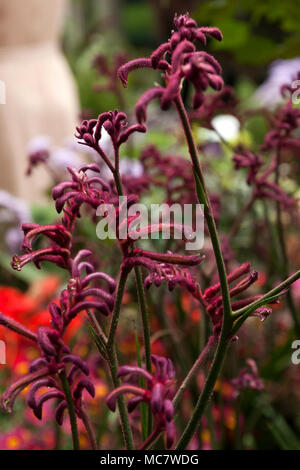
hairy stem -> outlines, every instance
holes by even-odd
[[[233,323],[229,291],[225,266],[215,222],[207,190],[205,184],[204,176],[201,168],[197,148],[193,136],[189,119],[180,95],[179,94],[174,102],[180,118],[184,131],[193,166],[197,196],[200,203],[204,205],[204,213],[209,232],[217,266],[221,288],[223,308],[223,318],[221,335],[214,359],[206,380],[205,385],[199,398],[191,418],[184,431],[178,443],[178,449],[185,449],[199,425],[200,421],[223,365],[228,347],[229,335]]]
[[[80,450],[79,441],[77,423],[76,413],[75,410],[73,400],[68,382],[65,371],[63,371],[59,374],[61,380],[67,404],[69,415],[72,435],[73,445],[73,449],[75,450]]]
[[[107,351],[109,366],[114,387],[116,388],[121,384],[117,376],[118,364],[116,352],[114,344],[117,327],[121,308],[122,300],[128,275],[127,271],[122,271],[120,277],[116,297],[115,305],[106,347]],[[127,410],[124,398],[125,397],[121,396],[118,399],[118,406],[123,436],[127,449],[130,450],[134,449],[133,439]]]
[[[256,199],[252,196],[249,200],[241,210],[232,225],[232,227],[229,233],[228,238],[231,239],[237,234],[243,221],[245,216],[249,211],[252,207],[255,200]]]
[[[128,273],[126,270],[122,270],[120,275],[118,287],[116,296],[114,309],[111,322],[110,327],[107,343],[107,349],[108,353],[112,351],[114,343],[117,328],[119,319],[123,296],[128,275]]]
[[[181,96],[179,95],[174,102],[180,118],[184,131],[189,151],[193,164],[197,195],[200,203],[204,205],[204,213],[210,236],[216,261],[221,287],[224,315],[223,324],[231,324],[231,308],[229,292],[225,266],[217,231],[208,194],[206,188],[203,173],[200,165],[197,148],[194,140],[190,123]]]
[[[145,295],[141,272],[139,267],[134,267],[139,305],[141,315],[143,328],[144,342],[145,355],[146,365],[147,370],[151,373],[152,372],[151,361],[151,353],[150,338],[149,323]],[[124,193],[120,176],[119,169],[119,157],[118,153],[115,148],[116,153],[115,156],[115,170],[113,173],[115,183],[117,190],[119,196],[123,196]],[[148,421],[148,432],[151,433],[152,423],[152,414],[149,408]],[[114,321],[114,329],[116,329],[118,321],[118,314]],[[111,333],[108,339],[108,347],[110,342]],[[111,341],[114,341],[112,336]]]
[[[289,271],[289,261],[287,251],[286,242],[283,223],[282,218],[282,213],[280,201],[276,201],[276,222],[278,238],[281,255],[281,271],[285,279],[288,275]],[[300,321],[299,321],[297,309],[294,302],[293,296],[290,290],[286,293],[287,303],[294,323],[295,331],[298,337],[300,337]],[[279,186],[279,178],[280,156],[280,148],[278,145],[276,157],[276,162],[275,183]]]
[[[147,371],[151,374],[152,373],[151,356],[150,333],[149,328],[149,323],[146,302],[143,283],[141,272],[139,267],[135,267],[135,274],[137,290],[139,306],[140,311],[142,320],[144,340],[145,357],[146,367]],[[148,418],[148,434],[150,434],[152,427],[152,413],[149,407]]]
[[[259,306],[265,305],[273,298],[289,287],[293,283],[300,278],[300,270],[299,270],[290,276],[284,281],[279,284],[274,288],[261,297],[261,298],[247,306],[241,309],[234,312],[234,317],[238,318],[234,323],[233,329],[232,330],[232,334],[235,334],[241,326],[251,313],[255,311]]]
[[[98,449],[97,440],[93,427],[90,421],[90,419],[85,409],[81,409],[80,414],[81,419],[84,425],[88,435],[91,446],[91,447],[93,450],[97,450]]]
[[[205,347],[195,362],[187,375],[181,384],[173,400],[175,411],[179,407],[182,397],[185,391],[189,386],[191,382],[199,371],[201,367],[203,367],[209,360],[212,356],[217,343],[217,339],[213,336],[211,336],[208,341]]]
[[[129,421],[128,413],[125,401],[123,395],[120,395],[117,400],[120,419],[123,437],[127,450],[134,450],[134,445],[132,433]],[[118,364],[116,352],[114,347],[114,345],[108,354],[109,356],[109,366],[112,380],[114,388],[120,387],[121,383],[117,376]]]
[[[195,408],[191,418],[188,423],[176,447],[177,450],[185,450],[196,431],[207,404],[213,391],[216,382],[222,369],[230,340],[227,329],[223,328],[223,329],[214,359],[210,369],[203,389]]]

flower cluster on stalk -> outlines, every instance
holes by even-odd
[[[142,368],[134,366],[123,366],[118,369],[118,377],[140,377],[146,380],[147,388],[142,388],[128,383],[124,383],[109,394],[106,399],[108,407],[113,411],[115,411],[118,397],[123,394],[129,394],[134,396],[128,402],[128,411],[131,412],[142,402],[149,403],[155,420],[155,433],[165,432],[166,438],[166,448],[171,448],[175,439],[176,433],[174,421],[174,408],[172,400],[174,394],[175,374],[175,370],[171,360],[152,354],[151,359],[152,363],[155,368],[155,373],[151,374]]]

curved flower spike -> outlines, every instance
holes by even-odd
[[[152,375],[144,369],[140,368],[141,367],[129,366],[121,366],[118,371],[117,376],[118,377],[123,377],[127,375],[136,375],[142,377],[148,381],[151,382],[152,380]]]
[[[0,405],[6,412],[11,413],[13,408],[14,402],[19,393],[32,383],[49,375],[49,368],[45,367],[37,371],[27,374],[18,380],[14,383],[5,391],[1,397],[0,401]]]
[[[89,368],[87,364],[78,356],[74,355],[66,355],[62,358],[62,362],[66,364],[67,363],[71,363],[77,367],[79,369],[86,375],[89,375]]]
[[[39,345],[44,353],[49,356],[56,356],[60,347],[59,341],[60,339],[60,334],[55,330],[49,327],[44,326],[46,327],[39,327],[37,333],[37,340]]]
[[[37,342],[37,335],[33,332],[15,320],[6,316],[1,313],[0,314],[0,325],[2,325],[11,330],[23,336],[32,341]]]
[[[95,388],[91,381],[90,381],[86,379],[83,379],[79,381],[76,387],[73,392],[73,396],[76,400],[81,399],[83,391],[84,390],[85,390],[91,395],[89,396],[95,397]]]
[[[139,123],[141,123],[146,122],[147,118],[147,114],[146,111],[148,106],[151,101],[157,98],[161,98],[162,95],[164,91],[164,88],[160,87],[156,87],[146,91],[139,99],[136,104],[135,109],[136,118]]]
[[[128,76],[130,72],[143,68],[153,68],[164,71],[169,70],[170,66],[167,61],[163,60],[154,60],[155,67],[153,67],[152,59],[144,58],[139,59],[135,59],[128,62],[122,65],[118,70],[118,76],[122,83],[126,89],[128,82]]]
[[[55,417],[57,424],[61,426],[63,423],[64,413],[67,407],[67,402],[64,400],[58,405],[55,411]]]
[[[46,379],[39,380],[37,381],[31,386],[27,396],[27,404],[33,409],[37,407],[36,399],[35,395],[37,391],[44,387],[48,387],[47,388],[56,386],[56,381],[52,378],[44,378]]]
[[[146,121],[146,107],[153,98],[161,97],[161,108],[164,110],[168,109],[180,94],[182,81],[186,79],[190,81],[194,88],[193,107],[195,109],[202,105],[204,98],[203,92],[210,86],[216,90],[221,90],[224,84],[221,76],[221,67],[214,57],[203,51],[197,52],[195,43],[199,40],[202,44],[206,44],[206,34],[218,40],[222,40],[222,34],[219,29],[211,27],[198,27],[195,21],[186,14],[179,16],[175,15],[174,24],[177,31],[172,32],[169,42],[161,44],[152,54],[149,59],[145,58],[136,59],[122,65],[118,71],[118,75],[124,87],[126,87],[129,73],[140,68],[148,68],[157,69],[163,71],[166,85],[162,92],[158,91],[150,90],[137,102],[136,111],[137,118],[140,123]],[[170,63],[165,59],[167,55]]]
[[[51,399],[61,399],[65,398],[64,394],[60,391],[56,390],[53,390],[48,392],[43,395],[37,400],[36,405],[32,407],[34,414],[37,418],[37,419],[42,420],[42,416],[43,404],[47,401]]]

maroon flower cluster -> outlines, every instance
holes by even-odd
[[[136,376],[141,377],[147,381],[147,388],[143,388],[133,385],[125,383],[115,389],[107,396],[106,401],[109,408],[113,411],[115,411],[118,397],[123,394],[130,394],[135,396],[128,401],[128,411],[131,412],[135,409],[137,405],[143,402],[149,403],[155,420],[155,432],[159,433],[164,431],[166,435],[166,448],[171,448],[174,441],[176,433],[174,421],[174,409],[172,399],[174,394],[175,374],[175,370],[171,360],[155,355],[151,355],[151,361],[155,368],[155,373],[151,374],[144,369],[133,366],[123,366],[118,369],[118,377],[129,377]]]
[[[191,166],[189,161],[177,155],[163,155],[155,146],[151,145],[144,148],[141,154],[141,159],[144,169],[144,173],[148,179],[149,183],[153,186],[165,189],[166,194],[165,199],[167,204],[179,203],[182,205],[196,202],[195,194],[194,179],[191,170]]]
[[[222,34],[218,28],[208,27],[198,27],[195,21],[186,14],[185,15],[175,16],[174,22],[175,30],[172,34],[169,41],[159,46],[152,54],[150,58],[135,59],[121,66],[118,72],[119,77],[125,87],[127,86],[128,74],[134,70],[142,68],[150,68],[159,70],[164,72],[165,87],[159,87],[148,90],[140,99],[137,103],[135,109],[138,122],[143,123],[146,119],[146,109],[150,101],[159,97],[162,109],[168,109],[179,95],[183,79],[187,80],[192,84],[194,89],[193,104],[194,109],[198,108],[203,103],[204,97],[204,93],[209,86],[216,90],[220,90],[223,86],[223,81],[221,77],[221,66],[214,57],[204,51],[197,51],[195,44],[197,41],[203,45],[206,45],[206,36],[208,35],[220,41],[222,40]],[[169,60],[166,59],[169,54]]]
[[[27,401],[37,418],[42,419],[43,404],[52,398],[59,401],[56,411],[56,420],[61,425],[67,404],[62,378],[63,373],[69,387],[77,416],[86,423],[85,411],[82,406],[82,395],[84,390],[94,397],[94,385],[86,378],[81,377],[89,375],[88,365],[77,356],[71,354],[63,339],[66,330],[71,321],[82,311],[91,309],[107,316],[111,313],[114,307],[114,293],[116,286],[115,280],[105,273],[96,271],[93,263],[87,258],[91,258],[92,252],[85,249],[79,251],[72,258],[74,232],[76,219],[81,216],[80,211],[83,203],[95,211],[99,205],[107,202],[110,189],[108,184],[98,176],[89,176],[88,172],[100,172],[96,164],[82,166],[78,169],[68,168],[72,179],[59,184],[54,188],[52,193],[58,212],[64,211],[60,224],[53,225],[23,224],[24,239],[21,247],[25,254],[13,257],[12,265],[14,269],[21,270],[24,265],[32,261],[39,268],[42,261],[51,262],[67,270],[70,276],[67,286],[61,293],[59,304],[53,303],[49,304],[50,326],[40,327],[36,334],[25,328],[17,322],[1,314],[0,323],[19,334],[35,342],[41,351],[41,356],[31,364],[30,372],[10,387],[2,396],[1,403],[4,409],[11,411],[15,398],[26,386],[31,385]],[[35,249],[35,245],[41,234],[50,242],[47,247]],[[37,398],[36,393],[46,387],[51,389]]]
[[[284,208],[289,209],[295,206],[295,199],[288,195],[279,185],[274,182],[274,177],[278,163],[275,157],[264,172],[260,173],[259,172],[263,164],[261,157],[257,154],[247,150],[241,150],[233,156],[234,165],[236,170],[243,168],[248,168],[247,183],[253,187],[253,194],[252,196],[253,200],[258,199],[271,199],[279,202]]]
[[[253,359],[248,359],[246,362],[246,367],[242,369],[237,377],[231,381],[231,382],[235,389],[236,395],[239,395],[240,391],[246,389],[250,389],[259,391],[263,390],[264,386],[263,381],[260,379],[257,366]]]
[[[97,92],[110,92],[115,94],[119,100],[121,105],[123,104],[123,100],[120,93],[119,87],[119,83],[117,77],[117,71],[121,66],[127,59],[127,55],[123,53],[117,53],[113,58],[112,64],[108,60],[103,54],[97,54],[93,61],[93,64],[99,75],[101,79],[106,78],[106,83],[98,83],[94,85],[93,89]]]
[[[82,394],[85,389],[93,397],[95,393],[93,384],[87,377],[89,374],[89,369],[86,363],[79,357],[70,353],[69,349],[63,341],[58,330],[47,326],[39,327],[36,334],[25,328],[17,322],[0,314],[0,324],[35,342],[41,352],[41,356],[31,363],[29,373],[25,375],[10,386],[1,397],[0,403],[4,410],[11,412],[16,398],[26,387],[31,386],[27,398],[27,403],[38,419],[42,420],[43,405],[48,401],[54,399],[59,402],[55,413],[58,424],[62,425],[64,411],[67,407],[67,403],[61,380],[62,373],[66,374],[66,379],[69,385],[75,405],[75,409],[78,417],[82,419],[84,411],[82,409]],[[45,388],[48,390],[37,398],[36,393]]]
[[[237,111],[236,110],[238,102],[234,94],[233,89],[229,86],[224,86],[221,90],[216,93],[208,93],[204,95],[203,102],[199,108],[189,113],[190,121],[197,121],[203,126],[209,129],[213,129],[211,122],[214,117],[219,113],[236,115]]]
[[[136,124],[129,126],[128,125],[127,117],[125,113],[115,110],[100,114],[98,119],[84,120],[81,125],[76,128],[77,130],[76,138],[78,139],[80,144],[93,148],[100,156],[111,170],[112,172],[118,170],[119,156],[119,149],[122,144],[125,143],[134,132],[146,132],[146,127],[142,124]],[[102,135],[102,129],[104,128],[111,138],[112,145],[115,152],[115,161],[113,166],[109,158],[101,146],[100,140]]]

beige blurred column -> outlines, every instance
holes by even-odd
[[[64,19],[66,0],[0,0],[0,80],[4,82],[6,89],[6,104],[0,104],[0,189],[8,190],[15,195],[31,201],[38,201],[47,182],[46,170],[38,170],[29,178],[25,177],[27,162],[27,145],[32,138],[41,135],[49,135],[57,145],[73,134],[78,117],[79,109],[77,94],[73,78],[60,48],[59,41]]]

